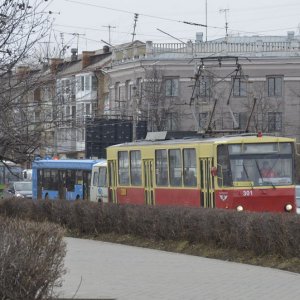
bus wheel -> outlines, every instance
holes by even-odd
[[[46,200],[50,200],[49,199],[48,193],[46,194],[44,199]]]
[[[78,194],[76,197],[76,200],[79,200],[80,198],[80,196]]]

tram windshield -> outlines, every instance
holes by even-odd
[[[291,143],[268,143],[264,144],[243,144],[221,145],[218,146],[218,182],[219,186],[265,186],[269,185],[274,187],[276,186],[289,185],[293,184],[293,149]]]

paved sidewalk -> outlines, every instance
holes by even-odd
[[[260,267],[180,254],[97,241],[70,238],[66,238],[67,246],[67,254],[65,260],[65,265],[68,271],[66,275],[64,284],[60,291],[60,297],[73,297],[78,288],[75,298],[85,298],[94,299],[105,298],[123,300],[147,300],[160,299],[164,300],[209,299],[232,299],[270,299],[274,300],[295,299],[300,299],[300,274]]]

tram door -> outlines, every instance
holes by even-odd
[[[117,180],[116,165],[116,161],[108,161],[108,175],[109,173],[108,182],[108,194],[109,202],[111,202],[116,203],[117,201],[117,191],[116,193],[117,187]]]
[[[144,189],[145,196],[145,204],[150,205],[154,205],[154,200],[153,181],[153,164],[154,166],[153,160],[147,159],[148,160],[143,160],[144,174],[145,185],[144,183],[145,191]]]
[[[204,159],[200,159],[200,180],[201,196],[200,194],[201,200],[201,207],[215,207],[215,202],[214,185],[213,178],[211,174],[211,168],[213,164],[212,162],[212,158],[202,158]]]

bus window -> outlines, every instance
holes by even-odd
[[[181,186],[182,184],[182,170],[181,157],[181,153],[180,149],[173,149],[169,150],[169,167],[170,181],[170,185],[173,186]]]
[[[79,185],[83,185],[83,171],[81,170],[76,170],[76,184]]]
[[[159,186],[167,186],[168,184],[168,170],[167,165],[168,167],[167,154],[167,150],[157,150],[155,151],[156,179],[156,185]]]
[[[54,190],[58,189],[58,174],[57,170],[44,170],[43,175],[43,188],[46,189],[50,190]]]
[[[93,179],[92,183],[93,181],[93,186],[98,186],[99,176],[99,174],[96,170],[93,175]]]
[[[99,176],[99,181],[98,186],[101,187],[106,187],[107,185],[106,181],[107,175],[107,171],[106,167],[100,167]]]
[[[43,174],[43,178],[42,183],[43,181],[43,188],[45,189],[49,189],[50,191],[51,187],[51,171],[49,170],[44,170]]]
[[[66,175],[66,188],[68,191],[72,191],[74,190],[75,182],[75,174],[76,174],[75,170],[67,170]]]
[[[138,150],[134,150],[136,151],[130,151],[130,169],[131,181],[131,185],[137,186],[141,185],[142,181],[141,164],[141,152]]]
[[[119,184],[122,185],[129,185],[129,163],[128,152],[126,151],[121,151],[118,153],[118,157],[119,175]]]
[[[184,185],[187,186],[195,186],[197,185],[197,181],[196,177],[197,173],[196,162],[196,154],[195,149],[184,149],[183,152],[184,175]]]

